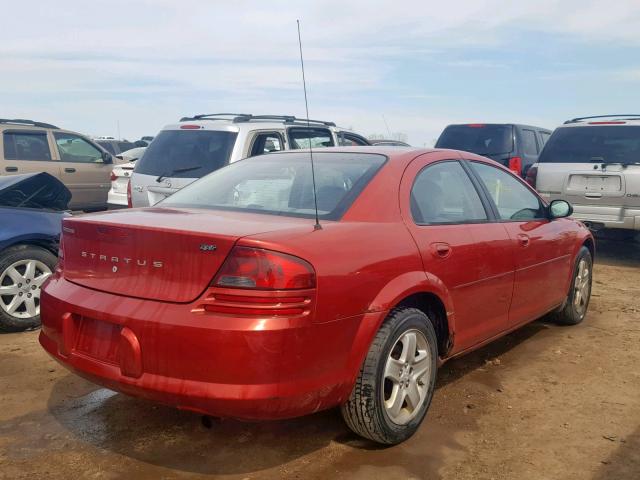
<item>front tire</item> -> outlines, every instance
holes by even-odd
[[[411,437],[422,423],[431,402],[435,388],[437,361],[437,339],[433,325],[425,313],[415,308],[400,308],[391,312],[377,333],[362,366],[349,400],[341,408],[342,416],[351,430],[361,436],[382,444],[397,444]]]
[[[57,260],[53,254],[42,248],[29,245],[20,245],[11,247],[0,253],[0,331],[11,332],[17,332],[38,327],[40,323],[40,296],[41,286],[54,270]]]
[[[591,294],[592,280],[592,273],[593,263],[591,254],[588,248],[583,246],[580,250],[576,259],[575,265],[569,292],[565,304],[560,311],[556,313],[553,319],[556,323],[564,325],[576,325],[582,322],[587,312]]]

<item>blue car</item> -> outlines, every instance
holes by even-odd
[[[60,238],[62,218],[68,214],[67,209],[71,194],[67,188],[56,178],[46,173],[7,176],[0,176],[0,331],[13,332],[34,328],[40,326],[40,290],[43,283],[52,273],[57,262],[58,243]]]

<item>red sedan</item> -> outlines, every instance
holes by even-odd
[[[41,293],[42,346],[66,367],[96,383],[124,393],[205,414],[250,419],[288,418],[339,406],[349,427],[362,436],[386,444],[399,443],[416,432],[432,400],[437,366],[549,313],[563,324],[575,324],[583,320],[589,303],[594,240],[582,223],[570,219],[571,206],[560,199],[547,205],[527,184],[491,160],[461,151],[370,148],[315,151],[315,190],[308,152],[275,153],[238,162],[207,176],[171,196],[156,207],[103,213],[64,219],[60,266]],[[315,226],[316,202],[320,227]]]

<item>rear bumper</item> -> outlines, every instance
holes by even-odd
[[[108,193],[107,203],[109,209],[120,208],[126,208],[128,205],[127,197],[126,193],[115,193],[112,188]]]
[[[217,416],[247,419],[274,419],[296,417],[338,405],[348,398],[359,365],[352,359],[353,343],[362,321],[376,321],[383,312],[366,314],[326,323],[315,323],[306,318],[250,318],[192,311],[195,304],[176,304],[125,297],[92,290],[66,281],[56,273],[42,291],[40,343],[47,352],[66,367],[93,382],[114,390],[179,408]]]
[[[583,205],[573,204],[574,212],[572,217],[587,223],[592,223],[599,224],[606,228],[614,228],[634,230],[640,230],[640,208],[628,207]]]

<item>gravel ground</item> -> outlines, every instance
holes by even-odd
[[[425,423],[414,437],[402,445],[381,449],[348,433],[335,409],[292,421],[250,424],[227,420],[204,425],[200,416],[129,398],[95,386],[67,372],[44,353],[37,343],[37,332],[0,335],[0,479],[42,478],[149,479],[215,477],[234,479],[296,478],[403,479],[596,479],[637,480],[640,475],[640,245],[615,241],[600,241],[596,267],[592,303],[586,320],[578,327],[560,327],[538,321],[463,358],[447,363],[440,371],[438,388]]]

